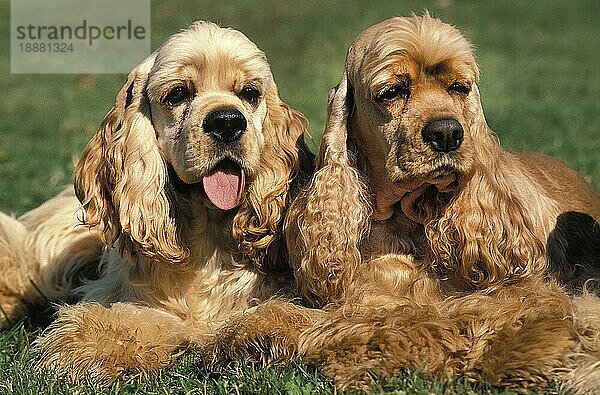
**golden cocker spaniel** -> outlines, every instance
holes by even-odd
[[[349,264],[348,260],[373,260],[389,254],[403,254],[414,257],[414,266],[441,279],[444,288],[459,291],[488,289],[555,272],[570,289],[580,290],[585,280],[600,275],[599,233],[596,221],[600,219],[600,200],[586,181],[561,162],[539,154],[519,154],[502,150],[496,136],[487,126],[480,102],[477,84],[479,73],[470,43],[454,28],[428,16],[392,19],[369,28],[357,38],[349,49],[343,86],[347,91],[330,112],[330,124],[325,132],[319,161],[308,204],[300,198],[297,209],[301,224],[299,246],[292,239],[290,252],[297,267],[306,293],[318,306],[343,292],[357,263]],[[345,246],[343,259],[337,259],[341,246]]]
[[[416,370],[422,375],[444,379],[458,376],[474,382],[522,390],[540,390],[556,379],[566,389],[576,392],[600,390],[600,301],[593,295],[574,296],[552,280],[553,259],[566,268],[556,276],[574,292],[580,291],[584,280],[598,274],[599,257],[588,243],[599,240],[594,218],[600,218],[600,205],[589,184],[562,163],[540,155],[505,152],[485,121],[477,87],[479,73],[470,43],[454,27],[426,15],[386,20],[361,32],[349,50],[343,79],[330,96],[327,123],[314,176],[306,189],[293,201],[285,221],[288,249],[300,291],[316,310],[274,301],[233,319],[219,332],[218,348],[221,355],[247,356],[270,361],[297,354],[309,363],[319,366],[343,389],[367,389],[374,377],[388,378],[406,369]],[[562,214],[581,222],[578,236],[567,233],[570,227],[559,228]],[[581,256],[585,271],[578,272],[568,269]],[[557,257],[549,252],[552,248],[562,251]]]
[[[0,234],[1,269],[19,279],[0,288],[0,304],[15,317],[34,296],[9,287],[26,283],[29,275],[45,297],[55,300],[77,297],[78,303],[60,308],[56,319],[37,341],[44,365],[76,382],[87,376],[102,380],[130,374],[148,375],[169,364],[178,348],[188,343],[201,345],[227,316],[269,298],[294,290],[291,275],[280,259],[283,216],[291,191],[308,161],[303,145],[303,134],[308,124],[304,116],[281,101],[264,53],[241,32],[200,21],[174,35],[130,73],[100,129],[87,146],[75,170],[75,197],[69,190],[22,217],[20,222],[2,216],[0,227],[18,229],[21,239],[12,241]],[[32,247],[34,259],[23,258],[22,242]],[[77,226],[79,218],[86,226]]]

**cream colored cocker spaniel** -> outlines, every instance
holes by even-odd
[[[100,129],[87,146],[75,171],[75,195],[69,190],[16,220],[3,215],[0,219],[0,303],[10,325],[43,297],[52,301],[77,300],[75,305],[60,307],[57,318],[37,341],[44,365],[75,382],[89,376],[103,381],[130,374],[149,375],[170,364],[177,349],[187,343],[201,345],[227,316],[275,296],[293,291],[290,275],[281,260],[282,222],[288,200],[307,158],[302,143],[307,120],[280,100],[265,54],[239,31],[221,28],[212,23],[199,22],[174,35],[130,73]]]

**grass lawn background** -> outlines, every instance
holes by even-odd
[[[357,0],[305,1],[152,1],[152,49],[156,48],[165,38],[198,19],[210,20],[241,30],[267,54],[283,100],[307,115],[316,146],[324,124],[327,92],[340,78],[346,49],[356,35],[369,25],[392,16],[419,13],[424,9],[458,27],[475,43],[481,72],[480,90],[488,123],[499,135],[505,148],[514,150],[542,152],[560,158],[584,175],[600,190],[600,24],[600,1],[451,1],[361,1]],[[0,211],[19,215],[51,197],[71,182],[73,164],[111,106],[126,75],[33,75],[10,74],[9,39],[9,0],[0,0]],[[189,354],[155,382],[143,384],[121,383],[109,388],[100,388],[94,385],[79,388],[69,387],[51,377],[41,377],[31,369],[35,361],[30,352],[36,329],[28,322],[0,335],[0,394],[129,393],[328,393],[333,391],[331,384],[317,373],[307,368],[253,370],[238,362],[218,372],[207,372],[196,355]],[[374,392],[421,393],[465,393],[469,388],[460,383],[443,384],[421,380],[407,373],[389,386],[376,388]]]

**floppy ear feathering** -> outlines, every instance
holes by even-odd
[[[440,217],[425,225],[433,256],[431,261],[435,269],[475,288],[484,288],[494,284],[513,282],[519,278],[542,274],[545,268],[545,238],[552,226],[548,213],[558,209],[554,200],[539,193],[541,188],[517,166],[512,165],[514,161],[507,152],[501,149],[497,136],[487,125],[481,104],[478,89],[474,86],[471,95],[474,116],[469,129],[476,144],[474,173],[456,197],[452,199]]]
[[[287,225],[288,249],[290,253],[290,263],[294,269],[299,289],[306,298],[315,306],[321,306],[339,299],[353,280],[353,276],[361,261],[359,244],[368,227],[368,220],[371,210],[357,171],[351,164],[352,158],[347,148],[347,121],[352,105],[352,93],[345,74],[337,88],[332,89],[328,102],[328,118],[322,140],[317,166],[318,170],[308,186],[292,204]]]
[[[293,179],[299,171],[299,152],[308,123],[307,119],[299,112],[290,108],[286,103],[281,100],[273,81],[266,95],[267,113],[263,128],[266,143],[262,149],[261,155],[260,170],[250,186],[248,192],[239,209],[234,219],[232,232],[234,237],[239,243],[242,251],[253,263],[258,269],[275,265],[279,258],[279,249],[283,231],[281,225],[283,221],[284,211],[289,199],[289,193]]]
[[[86,147],[75,171],[75,185],[76,193],[85,210],[85,223],[90,226],[100,226],[102,241],[111,245],[117,242],[121,254],[133,254],[140,253],[149,258],[164,262],[186,262],[189,252],[182,239],[182,231],[177,227],[175,218],[177,214],[166,186],[168,173],[156,143],[156,137],[150,116],[150,106],[146,93],[148,76],[157,55],[153,53],[130,73],[125,84],[118,93],[114,106],[105,117],[99,130]]]

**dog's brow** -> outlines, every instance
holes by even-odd
[[[376,78],[374,78],[370,85],[371,87],[372,93],[376,94],[380,91],[386,87],[399,85],[406,86],[410,86],[412,82],[412,79],[409,73],[391,73],[387,74],[381,75]]]
[[[244,85],[249,85],[255,88],[260,89],[264,86],[264,79],[260,77],[253,77],[251,76],[250,78],[246,78],[241,80],[240,82]]]
[[[450,66],[446,61],[442,61],[437,63],[433,65],[425,65],[424,67],[425,73],[431,75],[435,76],[441,74],[447,73],[449,71],[450,67]]]

